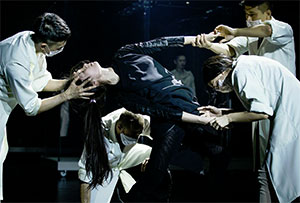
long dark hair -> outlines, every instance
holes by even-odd
[[[101,111],[99,107],[98,103],[104,100],[105,95],[105,90],[98,90],[98,92],[102,92],[102,93],[90,101],[84,119],[84,131],[85,139],[84,143],[85,149],[86,166],[87,176],[92,175],[92,179],[90,184],[90,188],[95,188],[98,184],[102,184],[104,180],[108,178],[110,173],[112,172],[109,164],[108,155],[106,149],[104,137],[104,131],[102,126],[101,117]]]
[[[83,133],[85,152],[85,161],[86,159],[85,167],[87,172],[87,176],[91,176],[92,178],[90,183],[89,188],[95,188],[98,184],[102,185],[103,181],[109,177],[110,173],[112,173],[111,167],[110,167],[104,138],[105,132],[103,129],[102,118],[102,111],[105,103],[106,97],[106,90],[105,86],[100,86],[90,91],[96,93],[90,97],[92,99],[88,100],[81,99],[71,100],[71,106],[77,114],[83,118],[84,126],[83,125],[84,130]],[[72,68],[72,72],[73,72],[81,68],[84,64],[90,61],[82,61],[76,65]]]

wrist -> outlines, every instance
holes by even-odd
[[[207,42],[206,48],[212,51],[213,49],[213,44],[215,43],[210,42],[208,44]]]
[[[70,99],[67,93],[66,92],[65,90],[64,93],[63,91],[60,95],[60,99],[61,98],[63,102],[70,100]]]
[[[66,86],[69,80],[70,79],[63,79],[62,84],[62,88],[60,89],[64,89]]]
[[[238,28],[233,28],[232,31],[232,35],[235,37],[240,36],[240,31],[242,31]]]
[[[184,39],[184,45],[192,44],[192,43],[196,41],[196,37],[194,36],[185,36]]]
[[[207,125],[210,121],[214,119],[214,117],[210,117],[200,116],[199,115],[197,124]]]
[[[232,121],[232,119],[231,114],[224,115],[227,117],[229,123],[233,122]]]

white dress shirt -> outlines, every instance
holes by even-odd
[[[280,203],[281,202],[291,202],[300,195],[300,108],[299,104],[300,98],[300,81],[293,75],[282,65],[278,62],[265,57],[255,56],[247,56],[243,55],[238,58],[232,74],[233,88],[239,98],[246,109],[251,112],[264,113],[270,116],[268,120],[262,120],[258,122],[264,123],[269,120],[270,125],[268,126],[269,130],[259,135],[270,145],[265,150],[266,157],[262,157],[266,162],[267,169],[272,183]],[[265,134],[269,132],[271,134]]]
[[[41,104],[41,99],[38,98],[37,92],[42,90],[52,78],[51,74],[47,70],[47,65],[45,55],[41,53],[37,55],[34,44],[30,36],[34,32],[28,31],[23,31],[12,36],[0,42],[0,121],[0,178],[1,176],[0,185],[0,200],[3,199],[2,190],[2,168],[8,149],[8,143],[7,143],[5,127],[10,114],[18,103],[25,111],[26,115],[33,116],[37,114]]]
[[[263,23],[268,24],[272,27],[272,35],[269,37],[265,37],[258,47],[258,37],[236,37],[231,40],[226,44],[234,49],[237,57],[247,52],[252,55],[264,56],[276,60],[289,69],[292,74],[296,75],[295,53],[295,49],[293,32],[292,27],[288,24],[277,20],[272,17],[271,20],[264,21]]]

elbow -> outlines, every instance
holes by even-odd
[[[41,99],[37,99],[36,101],[29,104],[24,107],[23,108],[25,112],[26,116],[35,116],[40,113],[41,113]]]
[[[27,116],[35,116],[41,112],[37,111],[27,111],[25,110],[26,117]]]
[[[228,50],[226,55],[230,57],[235,57],[236,55],[236,53],[234,49],[230,46],[228,46]]]
[[[265,38],[266,37],[270,37],[272,34],[272,27],[270,25],[266,25],[262,27],[262,32]]]
[[[116,85],[120,80],[120,77],[116,74],[115,74],[112,81],[112,85]]]
[[[269,115],[265,114],[263,114],[262,117],[263,121],[264,119],[268,119],[269,117]]]
[[[259,113],[257,117],[257,120],[264,120],[269,118],[269,115],[264,113]]]

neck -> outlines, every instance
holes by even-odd
[[[104,82],[105,81],[106,84],[113,85],[117,84],[119,81],[120,80],[118,75],[114,72],[112,68],[101,68],[100,70],[101,80],[102,78]]]
[[[39,43],[35,43],[34,42],[35,46],[36,53],[41,53],[42,51],[40,48]]]
[[[176,68],[177,72],[183,73],[184,71],[184,69],[180,68]]]
[[[231,86],[232,86],[231,76],[232,74],[232,69],[228,69],[226,73],[225,84],[227,84]]]

